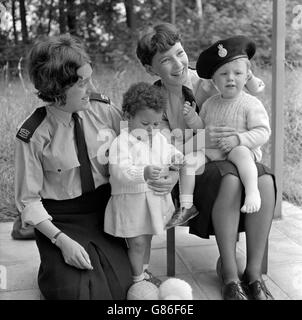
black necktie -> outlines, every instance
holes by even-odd
[[[82,194],[96,190],[95,189],[95,188],[91,167],[90,161],[88,155],[87,148],[83,131],[81,126],[79,117],[77,113],[73,113],[72,116],[74,120],[75,125],[74,130],[75,134],[75,138],[78,151],[78,159],[80,163],[80,176],[81,180]]]

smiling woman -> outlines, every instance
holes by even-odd
[[[146,70],[152,75],[156,75],[160,77],[168,85],[174,87],[178,84],[182,84],[185,80],[187,76],[188,68],[188,59],[187,55],[182,46],[180,42],[178,42],[165,52],[157,52],[154,56],[152,62],[152,67],[147,65]]]
[[[184,217],[193,206],[193,201],[199,213],[195,218],[190,220],[190,233],[205,238],[215,234],[222,262],[223,298],[229,300],[247,300],[247,295],[243,291],[239,280],[235,253],[236,241],[238,231],[246,230],[247,238],[248,257],[245,273],[245,280],[248,285],[252,282],[256,284],[254,288],[254,299],[272,299],[263,288],[261,276],[261,266],[266,243],[272,220],[275,202],[274,177],[269,169],[257,162],[258,183],[262,201],[260,210],[255,214],[247,215],[240,212],[242,191],[241,181],[236,168],[230,161],[219,161],[212,161],[206,164],[202,175],[196,175],[194,192],[193,196],[180,193],[180,209]],[[181,43],[181,37],[175,26],[167,23],[162,23],[146,29],[139,40],[137,46],[137,55],[147,72],[160,78],[156,83],[163,88],[168,97],[167,108],[163,116],[162,129],[170,130],[173,135],[176,129],[181,129],[184,134],[174,137],[178,148],[183,149],[183,145],[193,136],[193,129],[189,135],[190,125],[186,119],[186,110],[185,103],[190,105],[193,116],[198,107],[203,113],[205,101],[212,96],[217,97],[218,92],[211,81],[201,76],[201,72],[209,68],[208,62],[197,65],[198,73],[188,68],[187,57]],[[218,122],[216,127],[209,126],[205,128],[205,144],[206,148],[214,144],[217,149],[221,149],[217,142],[228,137],[236,141],[238,134],[236,128],[223,126],[225,125]],[[264,88],[263,82],[251,74],[246,79],[246,87],[252,94],[256,94]],[[224,45],[219,47],[215,46],[215,60],[218,54],[223,58],[228,56]],[[255,290],[261,284],[259,291]],[[175,194],[179,193],[176,188]]]
[[[92,71],[89,58],[80,41],[68,35],[37,40],[29,54],[29,70],[30,78],[38,92],[39,97],[46,105],[37,109],[21,126],[17,134],[15,160],[15,192],[16,204],[21,214],[23,224],[34,225],[41,262],[38,278],[39,287],[45,299],[125,299],[128,288],[131,283],[131,273],[126,251],[126,244],[123,239],[104,234],[103,229],[104,211],[110,196],[110,188],[105,166],[99,163],[97,156],[102,144],[99,138],[103,129],[111,129],[119,133],[120,111],[110,104],[110,100],[102,95],[95,95],[93,100],[90,95],[94,89],[91,79]]]

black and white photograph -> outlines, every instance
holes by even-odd
[[[302,0],[71,0],[0,0],[0,300],[107,300],[98,311],[108,319],[125,316],[136,318],[159,316],[195,319],[203,315],[197,301],[230,300],[302,300]]]

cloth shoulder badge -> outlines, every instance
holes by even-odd
[[[47,112],[45,107],[41,107],[36,109],[32,115],[23,123],[21,127],[18,131],[16,137],[21,140],[27,143],[29,143],[30,140],[35,131],[39,126],[42,122],[46,116]]]
[[[101,102],[108,104],[110,104],[110,98],[109,98],[106,96],[100,93],[96,92],[91,92],[89,98],[91,100],[93,100]]]
[[[223,46],[224,45],[220,44],[218,46],[218,53],[219,57],[220,57],[222,58],[227,56],[228,52]]]

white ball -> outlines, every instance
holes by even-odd
[[[178,296],[174,295],[169,295],[163,298],[165,299],[162,300],[180,300],[182,299]]]
[[[193,295],[191,286],[185,281],[181,279],[175,278],[169,278],[162,283],[159,288],[159,299],[162,300],[193,300]]]
[[[133,284],[129,289],[127,295],[127,300],[158,300],[158,289],[155,285],[150,282],[144,280]]]

